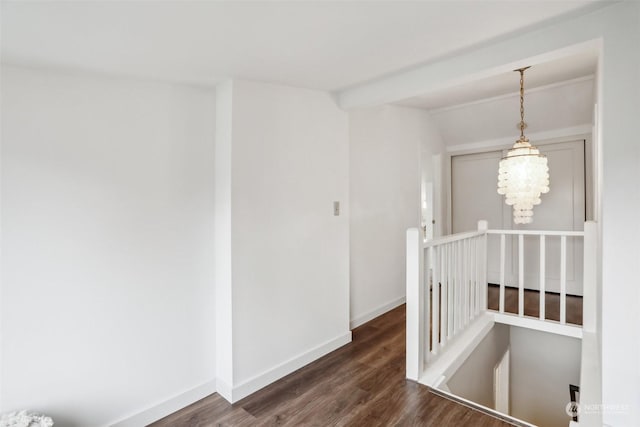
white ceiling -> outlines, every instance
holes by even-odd
[[[510,95],[498,97],[438,110],[432,110],[430,115],[446,145],[450,148],[455,147],[486,147],[487,142],[502,144],[506,147],[512,146],[519,134],[519,95],[515,93]],[[525,120],[528,125],[525,132],[534,145],[540,143],[542,137],[550,131],[557,136],[562,134],[573,135],[590,132],[593,119],[594,91],[594,78],[582,78],[550,86],[542,87],[525,94]]]
[[[462,105],[490,98],[519,93],[519,73],[511,71],[507,73],[503,73],[470,83],[418,96],[401,101],[396,104],[431,110]],[[565,57],[549,62],[538,64],[525,71],[525,92],[529,90],[544,87],[549,85],[595,74],[598,60],[598,52],[595,47],[590,47],[575,55]]]
[[[2,61],[10,64],[82,69],[124,75],[200,84],[212,84],[229,77],[281,83],[296,86],[335,91],[450,54],[566,14],[577,14],[602,4],[593,0],[568,1],[488,0],[462,1],[315,1],[259,1],[128,1],[2,1],[1,23]]]

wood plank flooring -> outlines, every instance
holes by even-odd
[[[509,426],[510,424],[431,393],[426,387],[405,379],[405,306],[403,305],[369,322],[353,331],[353,342],[329,354],[233,405],[229,404],[216,393],[153,424],[154,427],[257,426],[424,426],[486,427]]]
[[[582,325],[583,301],[582,297],[578,296],[567,295],[566,302],[566,321],[571,324],[578,325]],[[560,319],[560,294],[545,292],[545,319],[559,321]],[[524,312],[525,316],[532,316],[538,318],[540,313],[539,308],[540,295],[539,291],[524,290]],[[519,297],[517,288],[509,287],[505,287],[505,312],[517,314]],[[499,310],[499,286],[490,284],[488,288],[488,308],[491,310]]]

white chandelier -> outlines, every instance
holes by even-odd
[[[536,147],[531,145],[523,133],[526,126],[524,119],[524,71],[530,67],[514,70],[520,72],[520,137],[509,151],[506,157],[502,158],[499,165],[498,184],[498,194],[505,195],[505,203],[513,207],[514,224],[527,224],[533,222],[533,206],[541,203],[540,195],[549,192],[549,176],[546,156],[542,155]]]

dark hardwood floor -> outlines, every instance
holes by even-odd
[[[331,353],[233,405],[229,404],[216,393],[153,424],[154,427],[182,426],[359,426],[466,426],[483,427],[506,426],[510,424],[431,393],[428,388],[405,379],[405,306],[401,306],[369,322],[353,331],[353,342]]]
[[[582,297],[578,296],[567,295],[566,300],[566,322],[575,325],[582,325],[583,302]],[[545,319],[559,321],[560,319],[560,294],[545,292]],[[532,316],[538,318],[540,313],[539,308],[540,295],[539,291],[524,290],[524,312],[525,316]],[[505,312],[517,314],[518,310],[518,288],[505,287]],[[499,286],[490,284],[488,291],[488,308],[491,310],[499,310]]]

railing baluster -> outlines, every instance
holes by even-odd
[[[447,244],[447,252],[446,269],[448,288],[448,300],[449,304],[448,311],[448,329],[449,337],[453,337],[455,332],[454,328],[455,310],[456,310],[454,296],[454,290],[452,280],[452,266],[453,248],[452,244]]]
[[[471,291],[473,294],[473,304],[471,307],[471,317],[475,318],[478,313],[478,251],[478,242],[475,238],[471,242]]]
[[[449,299],[449,317],[447,320],[447,325],[449,332],[449,337],[453,338],[455,334],[456,306],[455,295],[453,285],[453,243],[447,244],[447,280],[448,286],[447,291],[447,295]]]
[[[540,300],[539,303],[539,316],[540,320],[545,320],[546,312],[545,314],[546,302],[545,294],[546,280],[546,244],[545,235],[540,235],[540,267],[539,296]]]
[[[439,335],[438,337],[439,325],[439,287],[435,282],[432,287],[432,301],[431,305],[432,309],[432,320],[431,324],[432,344],[432,350],[433,354],[437,354],[439,349]]]
[[[455,285],[455,249],[456,243],[454,242],[449,245],[449,256],[448,260],[449,262],[448,269],[449,281],[452,304],[452,308],[451,325],[452,332],[451,336],[454,337],[457,331],[457,313],[458,309],[457,302],[457,297]]]
[[[467,295],[469,295],[469,299],[467,301],[467,323],[470,323],[473,318],[473,287],[471,278],[473,273],[473,259],[471,256],[471,247],[473,244],[470,238],[467,242],[467,259],[466,263],[467,267],[467,277],[464,284],[467,289]]]
[[[441,308],[440,325],[439,332],[441,347],[445,346],[447,341],[446,322],[447,314],[448,310],[447,287],[446,283],[442,279],[442,272],[439,265],[438,268],[439,274],[440,292]]]
[[[433,279],[432,288],[435,287],[439,288],[440,282],[439,278],[440,274],[438,267],[439,260],[442,256],[442,251],[440,247],[436,247],[435,256],[433,264]],[[432,328],[431,333],[432,340],[435,335],[437,331]],[[437,301],[431,301],[431,310],[433,310],[433,304],[437,304]],[[437,341],[433,341],[431,342],[432,350],[435,342],[437,345]]]
[[[424,310],[426,322],[424,334],[426,336],[425,343],[425,353],[424,357],[427,362],[430,360],[432,344],[431,343],[431,330],[430,326],[431,304],[432,298],[430,289],[435,281],[435,275],[432,269],[432,262],[438,251],[438,247],[429,247],[427,250],[425,262],[425,274],[426,278],[425,289],[425,305]],[[431,276],[428,275],[431,270]]]
[[[458,273],[458,265],[459,245],[459,241],[453,243],[452,276],[453,285],[454,291],[454,304],[455,308],[454,319],[454,337],[460,329],[460,299]]]
[[[458,241],[457,244],[456,271],[456,279],[458,294],[458,307],[460,307],[458,315],[458,330],[460,331],[464,329],[464,303],[463,294],[462,271],[462,264],[463,250],[462,252],[463,241]]]
[[[482,247],[480,238],[476,238],[476,278],[475,276],[476,284],[477,304],[476,311],[476,315],[479,315],[481,308],[481,304],[482,298],[481,289],[481,261],[482,257],[480,252]]]
[[[460,254],[459,265],[460,277],[461,299],[461,325],[463,329],[466,325],[466,299],[467,301],[465,278],[465,251],[466,243],[464,239],[460,243]]]
[[[488,260],[488,234],[485,233],[482,237],[481,258],[481,283],[480,288],[482,297],[481,302],[481,311],[488,311],[488,268],[487,264]],[[484,223],[485,231],[487,225],[485,221]]]
[[[561,239],[561,252],[560,291],[560,323],[565,325],[566,321],[566,236],[562,234]]]
[[[505,308],[505,262],[506,254],[505,256],[506,248],[506,239],[505,234],[500,234],[500,278],[499,305],[499,312],[504,314]]]
[[[471,288],[473,296],[472,303],[472,318],[475,318],[478,312],[478,302],[477,281],[477,238],[473,238],[471,241],[472,250],[471,248],[471,259],[470,263],[471,267]]]
[[[445,331],[448,339],[451,338],[450,319],[452,311],[452,302],[450,296],[450,287],[448,279],[448,259],[449,255],[448,244],[444,244],[442,247],[443,251],[443,257],[441,263],[441,274],[443,286],[443,295],[446,294],[447,304],[447,316],[442,318],[446,323],[446,327]]]
[[[473,268],[472,263],[472,258],[471,254],[472,242],[470,238],[467,243],[467,249],[466,253],[467,259],[466,263],[467,267],[467,274],[465,284],[466,290],[467,288],[468,300],[466,305],[467,309],[467,323],[469,323],[473,317],[473,295],[472,280],[471,280]]]
[[[462,330],[467,325],[467,308],[466,304],[467,300],[466,284],[464,283],[465,277],[464,253],[466,244],[465,240],[460,240],[460,257],[458,262],[460,271],[460,305],[462,308],[460,315],[460,324]]]
[[[468,240],[466,239],[461,241],[462,249],[461,265],[462,287],[462,297],[463,301],[462,305],[463,324],[465,327],[468,323],[468,301],[469,297],[468,294],[467,273],[468,275],[467,256]]]
[[[459,252],[458,265],[459,279],[460,301],[460,329],[464,329],[465,323],[465,296],[464,275],[465,271],[464,264],[464,255],[465,241],[461,240],[459,243]]]
[[[444,274],[446,275],[447,289],[447,294],[449,306],[448,307],[448,335],[450,339],[454,336],[453,321],[453,317],[455,313],[455,301],[453,298],[453,289],[451,275],[452,244],[448,242],[445,246],[446,248],[446,252],[445,267]]]
[[[518,270],[519,270],[518,277],[519,284],[518,303],[518,315],[523,318],[524,314],[524,252],[523,243],[524,237],[521,233],[518,236],[518,255],[519,259]]]

